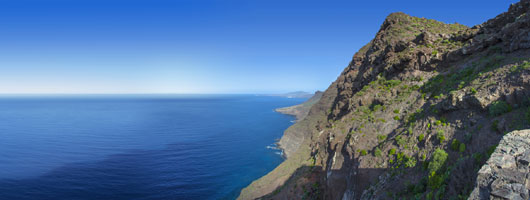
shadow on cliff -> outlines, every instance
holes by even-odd
[[[343,197],[350,195],[348,199],[353,198],[358,199],[363,191],[378,179],[373,180],[367,179],[367,176],[380,175],[387,169],[382,168],[376,169],[375,168],[361,169],[356,169],[356,176],[351,179],[352,182],[357,184],[350,184],[345,178],[351,176],[344,173],[352,171],[348,168],[344,168],[336,170],[330,170],[332,173],[328,173],[319,166],[309,166],[305,165],[298,168],[288,179],[285,184],[279,187],[271,193],[268,194],[257,199],[272,199],[276,200],[287,199],[343,199]],[[331,186],[327,183],[333,182]]]

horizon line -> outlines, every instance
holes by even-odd
[[[21,96],[28,95],[277,95],[293,93],[294,92],[278,92],[274,93],[0,93],[0,96],[13,95],[23,95]],[[296,92],[303,92],[311,94],[315,92],[299,91],[293,91]]]

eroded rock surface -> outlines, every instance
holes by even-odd
[[[526,200],[530,199],[529,193],[530,187],[530,129],[519,131],[514,131],[504,136],[500,143],[484,166],[479,170],[476,185],[469,199],[473,200],[488,199],[495,199]]]

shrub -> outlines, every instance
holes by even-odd
[[[405,167],[410,168],[411,168],[415,167],[416,163],[416,159],[412,157],[407,157],[407,159],[405,163]]]
[[[437,120],[435,123],[435,125],[439,126],[443,123],[442,122],[441,120]]]
[[[424,134],[420,134],[418,138],[418,139],[420,142],[424,140]]]
[[[437,135],[437,137],[440,143],[443,143],[445,140],[445,136],[443,131],[442,130],[438,130]]]
[[[459,152],[462,153],[466,150],[466,145],[464,143],[460,143],[459,148]]]
[[[401,113],[400,112],[399,109],[395,109],[393,112],[397,114]]]
[[[476,89],[472,87],[471,89],[471,93],[474,94],[478,93],[477,92],[477,90]]]
[[[377,157],[381,156],[382,152],[379,148],[380,147],[376,147],[375,152],[374,150],[374,155]]]
[[[433,196],[433,194],[431,190],[428,194],[427,192],[426,199],[428,200],[432,200]]]
[[[441,171],[447,159],[448,155],[444,150],[440,149],[436,149],[431,160],[428,165],[429,176],[428,185],[431,189],[437,189],[441,187],[447,177],[447,174]]]
[[[394,155],[396,153],[396,149],[393,148],[389,150],[389,155]]]
[[[503,101],[499,100],[492,103],[489,107],[489,114],[492,116],[498,116],[505,113],[510,112],[512,108],[511,107],[509,104]]]
[[[405,139],[400,135],[397,135],[395,139],[397,144],[401,147],[403,147],[406,143]]]
[[[454,151],[458,151],[460,146],[460,142],[456,139],[453,139],[451,145],[451,149]]]
[[[399,120],[400,119],[399,116],[395,116],[394,119],[395,120]]]
[[[363,156],[367,155],[367,151],[363,149],[363,150],[360,151],[360,154]]]
[[[386,135],[378,135],[377,137],[379,141],[380,142],[384,141],[387,137]]]
[[[428,184],[430,188],[434,189],[438,189],[443,183],[445,179],[444,175],[442,174],[437,174],[434,172],[430,174],[429,179],[429,180]]]
[[[432,160],[429,163],[428,168],[429,174],[432,174],[436,172],[442,168],[445,163],[447,159],[448,155],[444,150],[438,148],[438,149],[435,150]]]
[[[382,105],[378,104],[377,104],[373,106],[373,111],[378,111],[382,109]]]

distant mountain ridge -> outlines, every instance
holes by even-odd
[[[309,112],[310,108],[316,103],[319,101],[322,96],[323,92],[319,91],[317,91],[308,100],[301,104],[288,107],[280,108],[276,109],[275,111],[283,114],[292,115],[296,117],[297,121],[302,119],[306,117]]]
[[[313,94],[308,92],[302,91],[294,91],[296,92],[292,92],[281,94],[273,94],[268,96],[279,96],[289,98],[310,98],[314,95]]]

